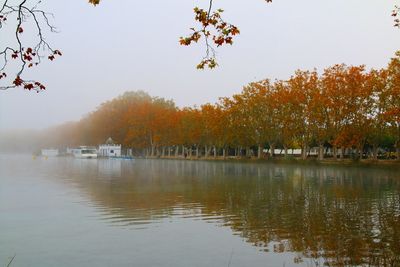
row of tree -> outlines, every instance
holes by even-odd
[[[380,147],[395,152],[400,159],[400,50],[384,69],[367,71],[365,66],[357,66],[335,65],[326,69],[321,75],[315,71],[298,71],[288,80],[265,80],[251,83],[244,87],[241,93],[229,97],[221,98],[216,104],[206,104],[199,107],[177,108],[173,101],[151,96],[144,92],[128,92],[101,105],[94,111],[78,122],[61,125],[50,130],[53,142],[60,145],[98,144],[110,137],[127,147],[143,151],[148,156],[184,155],[189,156],[227,156],[231,154],[262,157],[266,156],[265,149],[268,149],[268,156],[273,157],[275,148],[281,148],[287,157],[289,148],[301,148],[301,157],[306,158],[310,147],[318,147],[318,158],[323,159],[328,147],[334,158],[343,157],[346,150],[350,148],[358,156],[362,156],[366,150],[371,151],[370,156],[377,159]]]

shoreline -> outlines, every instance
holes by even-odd
[[[167,156],[161,157],[154,156],[156,157],[133,157],[139,159],[150,159],[173,160],[202,161],[232,162],[245,163],[265,163],[288,164],[311,165],[328,165],[351,166],[374,167],[382,166],[380,167],[395,167],[400,168],[400,160],[392,160],[382,159],[378,160],[366,159],[355,160],[351,159],[330,159],[318,160],[314,158],[309,158],[305,160],[298,158],[294,158],[286,159],[281,157],[273,158],[264,158],[260,159],[255,157],[250,158],[242,157],[229,157],[225,158],[221,157],[213,158],[215,157],[189,157],[185,158],[181,156],[176,157],[174,156]]]
[[[363,159],[355,160],[347,158],[343,159],[339,159],[327,158],[322,160],[312,157],[306,159],[296,158],[289,158],[279,157],[269,158],[245,157],[237,157],[231,156],[225,158],[221,156],[215,157],[198,157],[194,156],[190,157],[176,156],[150,156],[146,157],[140,156],[132,156],[132,159],[148,159],[171,160],[194,161],[224,162],[237,163],[246,163],[269,164],[275,164],[288,165],[292,164],[314,166],[327,166],[331,165],[336,166],[361,167],[386,167],[400,169],[400,160],[392,159],[380,159],[376,160],[370,159]],[[99,159],[118,159],[120,158],[108,157],[96,157]],[[43,156],[37,155],[32,155],[35,159]],[[69,157],[66,155],[59,155],[55,157]]]

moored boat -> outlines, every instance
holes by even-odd
[[[78,148],[72,150],[73,155],[77,158],[88,159],[92,159],[97,158],[97,151],[95,148],[84,146],[82,146]]]

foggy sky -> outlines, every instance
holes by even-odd
[[[393,19],[390,15],[396,1],[370,0],[336,0],[332,1],[310,0],[276,0],[271,4],[266,4],[264,0],[215,0],[214,8],[224,8],[226,20],[238,26],[241,31],[233,46],[218,50],[217,60],[220,65],[216,70],[199,71],[194,68],[204,54],[204,46],[200,44],[184,48],[178,44],[179,37],[190,33],[189,28],[195,26],[192,9],[197,5],[206,8],[208,1],[176,0],[151,0],[143,1],[121,0],[105,0],[97,7],[90,6],[86,0],[63,1],[59,0],[46,0],[42,8],[55,14],[54,23],[60,32],[56,34],[47,34],[48,41],[63,52],[63,56],[51,64],[43,64],[31,74],[47,85],[47,90],[41,93],[29,92],[19,88],[0,92],[0,130],[18,128],[41,128],[80,118],[97,107],[101,103],[119,95],[128,90],[144,90],[153,95],[175,100],[179,107],[217,101],[219,97],[230,96],[241,91],[242,86],[250,82],[267,78],[287,79],[297,69],[311,69],[316,68],[320,71],[329,66],[338,63],[345,63],[349,65],[367,64],[367,68],[383,68],[400,47],[400,30],[393,27]],[[0,32],[0,44],[13,38]]]

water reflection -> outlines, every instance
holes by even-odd
[[[82,190],[100,211],[102,219],[113,225],[129,227],[145,227],[171,217],[194,218],[230,228],[248,242],[269,253],[298,252],[295,262],[301,262],[306,258],[314,259],[315,266],[324,263],[330,266],[364,265],[381,266],[400,266],[400,176],[397,170],[391,170],[368,168],[301,166],[262,164],[242,164],[238,163],[149,160],[124,161],[100,159],[96,161],[75,160],[63,161],[63,168],[67,182],[72,182]]]
[[[117,178],[121,177],[122,173],[122,161],[118,159],[110,159],[108,160],[99,160],[98,163],[98,177],[107,179],[108,178],[112,179],[113,178]]]

